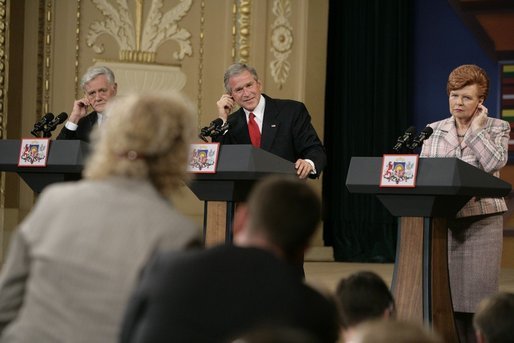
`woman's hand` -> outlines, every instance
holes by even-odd
[[[471,129],[475,132],[480,130],[485,127],[487,120],[488,112],[487,108],[483,105],[479,104],[476,111],[475,112],[471,125]]]

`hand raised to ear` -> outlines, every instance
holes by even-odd
[[[487,123],[488,110],[484,105],[480,104],[479,104],[473,118],[471,125],[471,129],[475,132],[480,130],[485,127],[486,121]]]

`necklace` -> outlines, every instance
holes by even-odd
[[[464,134],[460,135],[462,134],[457,134],[457,137],[462,138],[466,135]]]

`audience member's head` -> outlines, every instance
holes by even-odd
[[[361,271],[352,274],[346,278],[343,278],[338,284],[336,290],[336,297],[341,313],[342,326],[346,328],[354,326],[364,321],[392,317],[395,312],[395,304],[392,293],[390,292],[389,288],[381,277],[372,271]]]
[[[370,271],[360,271],[352,274],[346,278],[341,279],[336,288],[336,301],[339,308],[341,323],[343,334],[348,338],[355,327],[365,321],[389,318],[395,314],[395,304],[393,296],[383,279],[375,273]]]
[[[427,329],[420,324],[412,322],[392,320],[377,320],[375,321],[369,321],[358,326],[352,339],[352,343],[428,343],[443,343],[442,339],[435,333]]]
[[[93,134],[94,144],[93,152],[86,165],[84,173],[85,177],[91,179],[103,179],[114,176],[119,176],[138,179],[148,179],[164,196],[168,196],[187,179],[186,170],[188,155],[188,147],[194,135],[194,125],[192,108],[183,96],[177,93],[167,93],[163,94],[149,94],[131,95],[124,97],[117,97],[110,102],[107,111],[109,118],[103,126]]]
[[[287,177],[271,176],[259,183],[251,194],[246,206],[241,208],[234,224],[234,243],[241,245],[260,245],[273,251],[288,261],[297,261],[299,255],[302,256],[310,241],[316,229],[321,217],[321,206],[319,198],[313,189],[305,183],[293,177]]]
[[[478,343],[486,343],[509,342],[514,341],[514,293],[500,292],[481,300],[473,319],[473,323],[475,330]]]

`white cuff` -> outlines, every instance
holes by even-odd
[[[65,124],[65,126],[68,130],[72,131],[76,131],[78,127],[78,125],[69,121],[68,120]]]

